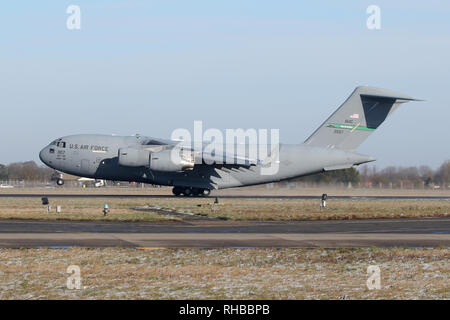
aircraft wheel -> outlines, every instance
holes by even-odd
[[[57,179],[56,182],[57,185],[60,186],[64,185],[64,180],[62,179]]]
[[[190,188],[185,188],[183,191],[183,195],[186,197],[188,197],[192,195],[192,189]]]
[[[203,190],[202,189],[194,188],[193,187],[192,192],[193,196],[197,197],[202,194]]]
[[[174,187],[172,190],[173,194],[176,196],[180,196],[183,190],[181,189],[183,188],[178,187]]]

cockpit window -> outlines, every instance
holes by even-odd
[[[49,154],[50,152],[51,154],[55,152],[56,151],[52,148],[50,148],[49,150]]]
[[[66,143],[62,141],[58,141],[56,145],[59,147],[64,148],[66,147]]]

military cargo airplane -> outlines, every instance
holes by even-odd
[[[228,161],[197,161],[198,151],[194,149],[188,156],[180,156],[175,161],[170,152],[177,146],[177,141],[141,136],[122,136],[91,134],[70,135],[57,139],[41,150],[39,157],[44,164],[60,172],[95,179],[122,181],[132,181],[169,186],[173,186],[173,194],[177,196],[207,196],[211,190],[268,183],[328,171],[348,168],[375,160],[374,158],[354,152],[358,146],[383,123],[386,118],[401,104],[410,101],[421,101],[389,90],[366,86],[361,86],[356,88],[346,101],[302,143],[297,145],[279,144],[277,158],[270,154],[264,159],[244,158],[242,162],[238,155],[225,155],[224,159],[232,158]],[[277,161],[277,171],[273,174],[262,174],[263,168]],[[62,185],[65,181],[58,179],[57,184]],[[200,155],[207,158],[207,154]]]

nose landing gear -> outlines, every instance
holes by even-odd
[[[57,171],[54,171],[51,176],[51,180],[57,182],[55,183],[59,186],[65,185],[64,184],[63,174]]]
[[[175,196],[179,196],[182,195],[186,197],[192,196],[197,197],[205,196],[209,196],[211,190],[202,188],[184,187],[175,187],[171,190]]]

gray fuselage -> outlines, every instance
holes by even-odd
[[[341,169],[375,160],[367,156],[338,149],[314,147],[303,145],[280,145],[278,168],[275,174],[261,174],[262,165],[244,167],[238,166],[197,164],[193,169],[177,172],[167,172],[151,170],[147,166],[135,167],[123,166],[119,164],[118,159],[119,148],[141,148],[146,137],[134,136],[115,136],[91,134],[67,136],[56,140],[41,150],[39,155],[42,162],[53,169],[73,175],[91,178],[118,181],[131,181],[162,185],[211,189],[219,189],[259,184],[279,181],[291,178],[308,175],[329,170]]]

